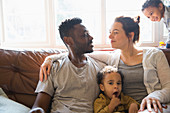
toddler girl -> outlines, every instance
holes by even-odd
[[[137,113],[138,111],[139,105],[135,100],[128,96],[126,96],[121,92],[122,90],[122,84],[123,78],[121,74],[117,69],[112,66],[105,66],[99,73],[98,71],[97,77],[97,81],[99,85],[101,92],[98,98],[95,100],[94,105],[94,113],[106,113],[119,112],[124,113],[129,111],[129,113]]]

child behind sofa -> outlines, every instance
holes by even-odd
[[[167,28],[168,32],[169,36],[168,34],[166,45],[167,48],[170,48],[170,6],[167,6],[163,4],[162,0],[146,0],[142,7],[142,11],[146,17],[147,17],[152,21],[159,21],[157,22],[161,21],[162,18],[163,20],[163,21],[165,24]]]
[[[136,113],[138,112],[139,104],[135,100],[128,96],[126,96],[121,92],[122,90],[122,84],[123,78],[122,74],[118,71],[117,72],[117,68],[115,68],[112,66],[105,66],[99,73],[98,71],[97,77],[97,81],[99,85],[101,92],[98,98],[95,100],[94,105],[94,113],[107,112],[107,113],[118,112],[123,112]]]

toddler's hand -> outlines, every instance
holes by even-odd
[[[112,112],[113,112],[116,107],[121,103],[120,99],[114,95],[113,95],[109,105],[109,111]]]
[[[132,103],[129,108],[129,113],[138,113],[138,105],[136,103]]]

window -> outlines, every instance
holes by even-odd
[[[152,23],[151,21],[144,16],[141,10],[143,2],[141,1],[143,0],[117,0],[116,4],[115,1],[111,0],[107,0],[106,3],[106,19],[107,25],[106,23],[107,32],[107,36],[106,36],[107,38],[109,34],[108,31],[108,30],[113,22],[114,18],[115,18],[122,15],[124,16],[128,16],[133,17],[139,16],[141,17],[140,22],[141,20],[140,25],[139,23],[141,29],[140,34],[140,41],[144,43],[145,42],[150,43],[154,43],[154,41],[152,37],[152,32],[153,34],[152,30],[154,31],[154,29],[152,29]],[[109,41],[109,40],[110,39],[106,40]]]
[[[65,20],[67,18],[76,17],[80,17],[82,20],[84,25],[86,26],[90,33],[94,38],[94,43],[97,44],[101,44],[102,42],[101,33],[101,1],[99,0],[54,0],[55,8],[55,16],[56,27],[57,27],[60,25],[61,21]],[[56,40],[60,40],[59,42],[57,41],[57,45],[58,45],[62,44],[60,38],[58,33],[57,32],[56,39]],[[59,28],[55,28],[57,29]]]
[[[0,37],[1,47],[8,47],[31,48],[50,48],[65,47],[59,36],[58,29],[59,24],[66,18],[76,17],[80,17],[83,21],[83,23],[87,28],[90,32],[90,34],[94,37],[94,41],[95,47],[110,47],[110,44],[108,36],[109,34],[109,30],[113,22],[115,17],[124,15],[125,16],[135,17],[139,15],[141,18],[140,27],[141,31],[140,40],[141,46],[158,46],[158,41],[162,39],[164,31],[159,27],[163,25],[159,23],[153,23],[142,14],[141,10],[141,6],[144,0],[14,0],[0,0],[0,16],[2,17],[0,21]],[[162,32],[156,32],[160,30]]]
[[[46,40],[46,30],[45,15],[45,11],[44,2],[41,0],[3,0],[2,3],[2,7],[3,21],[2,19],[3,31],[2,44],[5,45],[9,45],[11,44],[15,46],[16,45],[23,46],[26,44],[30,43],[29,45],[33,44],[33,45],[40,42],[45,42]]]

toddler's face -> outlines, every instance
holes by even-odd
[[[163,9],[161,8],[163,7],[157,7],[159,8],[155,7],[149,6],[151,7],[145,8],[143,12],[146,17],[147,17],[152,21],[158,21],[159,22],[163,16],[163,14],[161,13]]]
[[[110,73],[106,73],[106,74],[103,80],[103,84],[100,84],[100,88],[104,93],[105,95],[111,99],[113,97],[111,96],[119,97],[120,94],[122,89],[122,84],[121,77],[119,73],[112,72]]]

